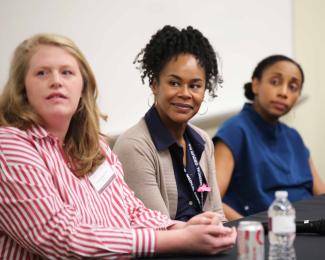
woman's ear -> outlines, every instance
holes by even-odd
[[[260,83],[258,79],[254,78],[252,81],[252,92],[256,95],[258,95],[259,87]]]
[[[151,88],[153,95],[156,96],[158,94],[159,90],[158,84],[159,85],[156,79],[154,79],[152,83]]]

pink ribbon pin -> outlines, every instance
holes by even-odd
[[[210,192],[211,191],[211,187],[210,187],[205,184],[201,185],[197,190],[197,192]]]

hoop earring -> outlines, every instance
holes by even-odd
[[[149,108],[151,107],[156,103],[154,94],[152,93],[150,93],[147,99],[147,104]]]
[[[206,100],[203,100],[200,107],[199,111],[196,113],[201,116],[204,115],[208,112],[208,105]],[[202,108],[203,107],[205,108]]]

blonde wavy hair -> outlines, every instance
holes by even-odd
[[[84,56],[76,45],[68,38],[60,35],[50,34],[37,34],[22,42],[15,50],[11,63],[8,80],[0,98],[0,126],[12,126],[20,129],[25,130],[36,124],[40,125],[42,121],[40,117],[34,112],[27,99],[25,87],[25,79],[29,66],[30,59],[35,53],[38,46],[43,45],[57,46],[65,50],[77,60],[83,79],[83,88],[81,98],[77,110],[71,120],[69,128],[64,141],[64,151],[70,157],[73,162],[75,175],[80,177],[92,172],[104,161],[105,157],[100,148],[99,137],[99,118],[107,119],[100,113],[96,103],[98,92],[96,81],[90,66]]]

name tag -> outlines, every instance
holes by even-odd
[[[115,176],[115,174],[112,168],[108,163],[106,160],[96,169],[96,171],[88,177],[91,184],[96,191],[100,193],[111,183]]]

